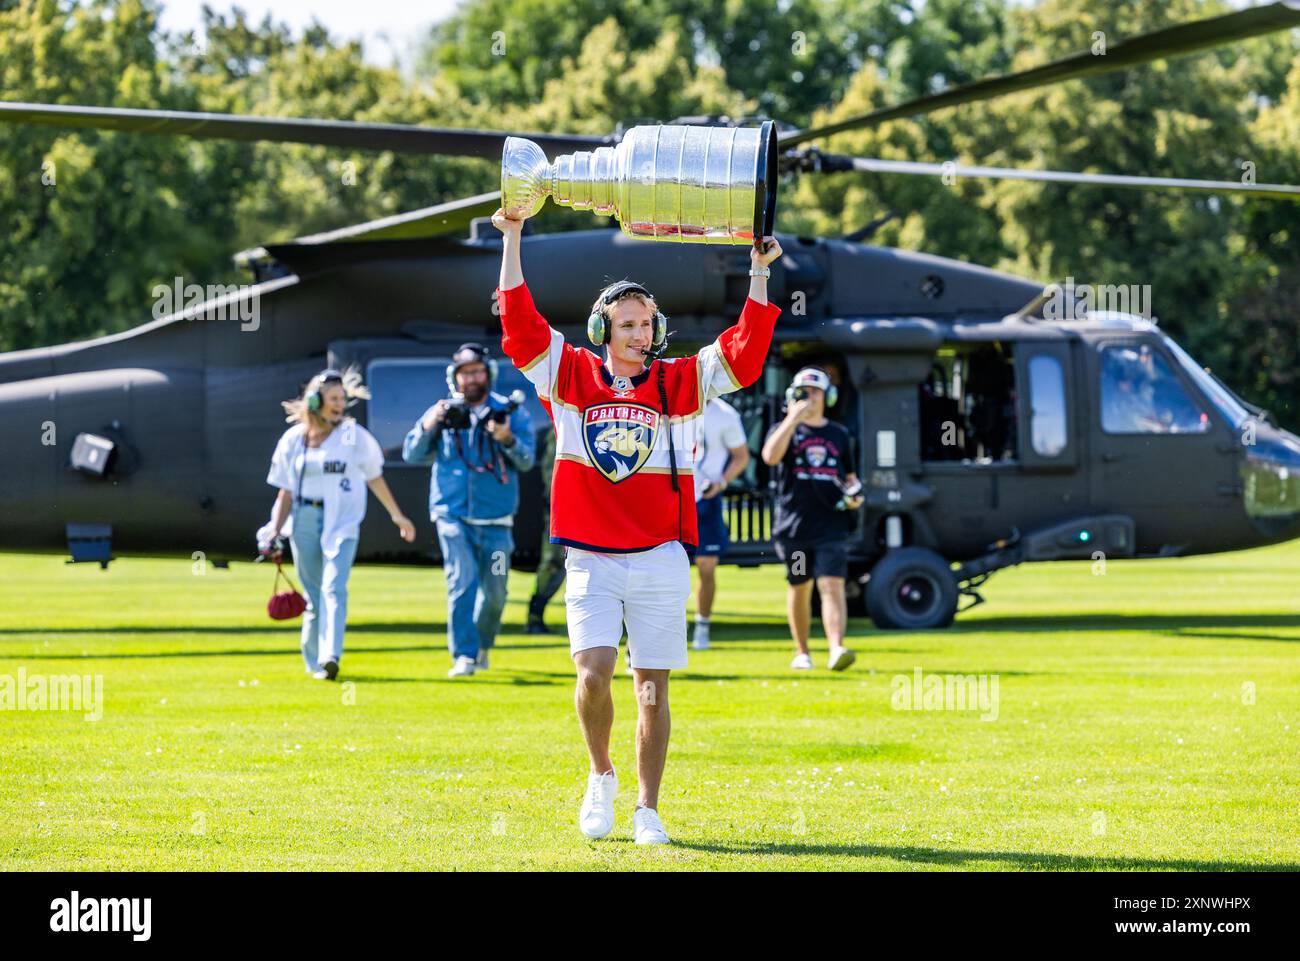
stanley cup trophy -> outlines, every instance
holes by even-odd
[[[690,243],[752,244],[773,233],[777,184],[777,146],[773,122],[765,120],[760,127],[743,128],[684,125],[646,125],[633,127],[617,146],[562,155],[551,164],[536,143],[516,136],[505,139],[502,160],[501,199],[506,215],[517,220],[537,215],[549,195],[557,204],[617,218],[625,235],[632,238]]]

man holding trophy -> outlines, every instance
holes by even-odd
[[[760,133],[726,128],[635,128],[616,149],[628,151],[630,163],[580,153],[561,158],[547,170],[535,147],[526,160],[534,169],[526,176],[518,174],[519,138],[509,138],[503,158],[503,206],[492,218],[504,238],[498,297],[505,353],[531,381],[556,427],[556,459],[552,486],[551,541],[568,547],[566,605],[571,654],[577,667],[576,707],[591,762],[587,790],[579,812],[580,831],[591,839],[605,837],[613,828],[618,779],[608,750],[614,710],[610,688],[625,623],[638,703],[637,760],[639,791],[633,819],[635,841],[641,845],[670,841],[656,809],[670,733],[668,682],[671,670],[687,666],[686,604],[691,590],[688,553],[698,541],[691,465],[702,413],[710,399],[752,384],[762,372],[780,308],[767,302],[769,267],[783,252],[773,237],[760,231],[770,225],[774,203],[775,164],[766,178],[770,130],[765,124],[761,135],[743,144],[737,135]],[[559,183],[572,188],[584,170],[589,208],[617,214],[628,234],[632,223],[650,239],[712,238],[718,242],[752,244],[749,294],[737,323],[691,357],[664,361],[668,322],[651,293],[639,284],[621,280],[599,292],[588,319],[587,336],[604,356],[569,344],[538,312],[521,271],[521,220],[537,211]],[[637,190],[653,200],[655,176],[689,178],[690,164],[677,161],[692,153],[691,137],[727,137],[733,151],[732,180],[705,187],[694,217],[681,199],[675,209],[638,207]],[[725,191],[747,198],[748,207],[739,225],[708,219],[714,192]],[[657,139],[662,172],[635,162],[647,130]],[[749,184],[742,183],[745,149],[750,150]],[[671,193],[685,199],[686,184]],[[614,200],[600,208],[601,194]],[[640,184],[619,183],[636,175]]]

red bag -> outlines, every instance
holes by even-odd
[[[292,580],[281,570],[281,565],[277,562],[276,569],[276,578],[273,587],[273,594],[268,602],[267,609],[269,615],[272,619],[281,620],[296,618],[304,612],[307,606],[306,600],[298,590]],[[282,577],[291,589],[286,591],[276,591]]]

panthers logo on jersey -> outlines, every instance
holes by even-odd
[[[643,405],[620,403],[598,405],[585,409],[583,416],[583,437],[588,456],[593,466],[610,482],[618,483],[639,471],[649,457],[654,446],[661,413]]]

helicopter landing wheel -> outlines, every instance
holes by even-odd
[[[874,567],[866,586],[867,607],[873,622],[880,629],[918,630],[950,626],[955,615],[958,598],[958,587],[948,563],[936,552],[921,547],[905,547],[888,552]]]

